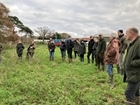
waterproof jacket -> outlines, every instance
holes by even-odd
[[[96,51],[97,54],[102,54],[102,56],[105,52],[106,48],[106,41],[103,39],[99,39],[98,44]]]
[[[65,42],[61,42],[60,49],[61,51],[65,51],[66,49],[66,43]]]
[[[74,51],[79,51],[80,42],[78,41],[74,41]]]
[[[118,37],[118,38],[120,42],[119,53],[125,53],[125,51],[127,47],[127,42],[124,36],[124,34]]]
[[[27,52],[32,53],[34,53],[34,51],[36,47],[34,43],[33,43],[31,44],[30,44],[27,50]]]
[[[118,39],[117,38],[113,38],[109,43],[107,46],[105,53],[104,63],[105,62],[107,64],[118,64],[119,56],[118,58],[119,52],[119,45],[120,43]]]
[[[24,49],[24,45],[22,43],[18,43],[16,46],[16,50],[17,54],[22,54],[22,53]]]
[[[92,38],[88,43],[88,52],[92,52],[94,50],[92,49],[94,44],[94,40]]]
[[[124,69],[126,76],[126,80],[124,81],[129,82],[135,83],[140,81],[140,37],[137,37],[135,40],[130,43],[128,49],[127,48],[127,52],[124,62]]]
[[[72,49],[74,46],[74,44],[72,40],[67,40],[66,42],[66,46],[67,50],[72,50]]]
[[[86,47],[85,43],[81,43],[79,49],[79,54],[85,54],[86,52]]]
[[[54,52],[55,50],[55,44],[53,42],[48,44],[48,48],[50,52]]]

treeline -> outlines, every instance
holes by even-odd
[[[20,37],[21,35],[18,34],[22,34],[22,37],[27,38],[36,38],[40,39],[44,42],[45,39],[49,39],[50,37],[54,39],[63,39],[67,38],[68,34],[66,33],[59,33],[54,31],[56,30],[51,29],[46,26],[42,26],[35,29],[34,28],[34,32],[27,26],[22,23],[24,22],[21,22],[17,16],[11,16],[9,15],[10,11],[4,4],[0,2],[0,42],[4,43],[7,42],[11,41],[13,42],[17,41]],[[37,35],[39,37],[34,37]]]

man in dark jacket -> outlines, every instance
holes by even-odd
[[[136,105],[140,105],[140,97],[139,93],[140,79],[140,39],[138,31],[138,29],[133,27],[131,28],[129,28],[126,32],[126,40],[127,38],[130,42],[130,43],[127,50],[126,56],[124,62],[124,64],[125,78],[126,76],[125,81],[128,82],[127,87],[125,91],[126,100],[126,104],[124,105]],[[135,103],[135,97],[136,99],[136,104]]]
[[[66,44],[64,39],[62,39],[61,42],[60,49],[61,53],[62,61],[64,61],[66,56]]]
[[[52,41],[54,40],[50,40],[50,42],[48,44],[48,48],[50,56],[50,61],[53,61],[54,59],[55,46],[54,42]]]
[[[88,43],[88,51],[87,55],[88,63],[90,63],[90,56],[92,53],[92,63],[94,63],[94,56],[93,47],[94,43],[93,36],[90,36],[90,41]]]
[[[20,59],[22,59],[23,49],[24,51],[24,46],[21,42],[20,40],[19,40],[16,46],[16,51],[19,58]]]
[[[74,46],[74,44],[72,40],[71,41],[71,36],[68,36],[68,40],[66,41],[66,45],[67,51],[69,62],[70,64],[72,61],[72,50]]]
[[[123,63],[123,58],[125,51],[127,47],[127,42],[124,36],[123,31],[124,30],[118,30],[118,38],[120,42],[119,53],[119,64],[117,66],[117,72],[123,75],[124,72],[122,68],[124,67],[122,67]]]
[[[104,39],[102,34],[100,34],[99,37],[98,45],[96,51],[97,62],[98,70],[100,70],[100,63],[102,66],[102,71],[106,70],[105,69],[104,64],[104,54],[106,50],[106,41]]]

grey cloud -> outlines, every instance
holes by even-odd
[[[36,28],[42,26],[47,26],[56,31],[62,32],[66,32],[70,33],[74,37],[81,37],[86,36],[84,37],[89,37],[89,35],[93,35],[99,33],[105,33],[117,32],[118,29],[122,29],[125,30],[130,27],[133,26],[140,27],[139,21],[140,21],[139,17],[140,15],[140,0],[27,0],[29,1],[19,0],[15,2],[14,2],[10,0],[1,0],[6,6],[10,8],[11,12],[11,15],[15,15],[26,25],[30,27],[34,30]]]

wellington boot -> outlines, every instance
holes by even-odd
[[[82,58],[80,56],[80,60],[82,63]]]
[[[68,63],[71,63],[70,58],[68,58]]]
[[[126,105],[135,105],[135,103],[126,101],[125,104]]]
[[[105,67],[106,66],[102,65],[102,71],[105,71]]]
[[[54,61],[54,57],[52,57],[52,61]]]
[[[84,58],[82,58],[82,62],[84,62]]]
[[[90,59],[88,59],[88,63],[90,63]]]
[[[135,100],[135,105],[140,105],[140,96],[137,96]]]
[[[120,68],[118,64],[117,67],[117,73],[120,74]]]
[[[66,58],[62,57],[62,61],[65,61],[65,59]]]
[[[97,65],[99,72],[100,70],[100,65]]]
[[[111,83],[111,88],[113,89],[115,87],[114,82],[114,75],[112,74],[110,75]]]

